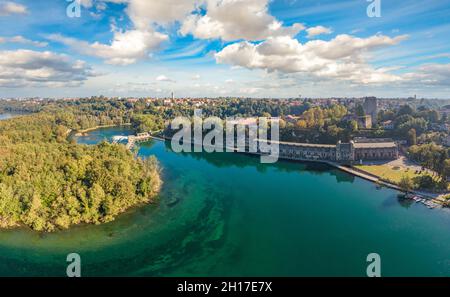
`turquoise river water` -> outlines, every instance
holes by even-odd
[[[192,153],[178,154],[171,151],[169,145],[162,142],[150,142],[140,146],[139,156],[144,157],[156,155],[163,169],[164,186],[157,203],[136,208],[121,216],[114,222],[98,226],[78,226],[71,229],[50,234],[41,234],[24,229],[0,231],[0,276],[65,276],[67,254],[77,252],[82,258],[82,276],[366,276],[366,258],[369,253],[378,253],[381,257],[382,276],[450,276],[450,212],[443,210],[429,210],[423,205],[400,201],[395,190],[378,188],[373,184],[324,165],[280,161],[273,165],[260,164],[259,158],[229,153]],[[93,144],[116,135],[127,135],[132,133],[125,128],[109,128],[94,131],[87,136],[78,138],[78,143]]]

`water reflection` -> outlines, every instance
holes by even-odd
[[[226,168],[231,167],[244,168],[251,167],[255,168],[258,172],[263,173],[267,172],[269,168],[275,168],[281,172],[290,173],[295,173],[307,172],[310,174],[316,175],[329,174],[335,176],[337,183],[353,183],[356,177],[354,176],[336,169],[324,163],[302,161],[284,160],[280,160],[276,163],[272,164],[264,164],[260,162],[260,156],[247,154],[233,153],[211,153],[203,152],[199,153],[191,152],[182,152],[177,154],[186,158],[192,158],[196,160],[203,160],[212,165],[218,168]],[[165,141],[164,146],[167,152],[173,152],[170,141]],[[144,144],[144,145],[148,147],[152,146],[154,141]]]

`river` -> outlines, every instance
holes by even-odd
[[[0,113],[0,121],[2,120],[6,120],[11,118],[15,116],[15,115],[7,113]]]
[[[78,226],[71,229],[50,234],[41,234],[23,229],[0,231],[0,275],[15,276],[65,276],[67,254],[77,252],[82,258],[82,276],[353,276],[366,276],[366,258],[369,253],[378,253],[381,257],[381,271],[383,276],[450,276],[450,212],[440,209],[430,210],[422,205],[398,200],[396,191],[389,189],[377,189],[374,184],[324,165],[280,161],[275,164],[260,164],[259,158],[239,154],[221,153],[210,154],[194,153],[178,154],[171,151],[169,145],[158,141],[141,144],[139,154],[143,157],[154,155],[158,158],[163,169],[164,184],[158,203],[136,208],[121,216],[114,222],[98,226]],[[116,135],[127,135],[131,133],[127,128],[108,128],[91,132],[88,136],[78,138],[78,143],[93,144]]]

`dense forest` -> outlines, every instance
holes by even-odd
[[[67,137],[72,129],[80,128],[79,124],[71,127],[84,118],[66,111],[62,113],[41,112],[0,122],[0,228],[24,225],[38,231],[51,231],[67,228],[73,224],[88,223],[97,224],[112,221],[116,216],[132,206],[153,201],[161,187],[160,172],[156,159],[152,158],[141,160],[120,145],[113,145],[104,142],[95,146],[78,145],[70,141]]]

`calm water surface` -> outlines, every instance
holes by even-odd
[[[50,234],[40,234],[26,230],[0,231],[0,275],[65,276],[67,253],[78,252],[82,258],[82,275],[89,276],[125,275],[130,276],[365,276],[368,253],[380,253],[382,262],[382,275],[387,276],[450,276],[450,213],[443,210],[430,210],[419,204],[399,202],[396,191],[388,189],[377,190],[374,184],[322,165],[282,162],[272,165],[261,165],[258,158],[235,154],[176,154],[163,142],[152,142],[141,146],[139,154],[143,157],[154,155],[159,159],[163,169],[164,186],[158,203],[137,208],[121,216],[114,222],[99,226],[79,226],[67,231]],[[111,128],[95,131],[77,140],[81,143],[92,144],[116,135],[127,135],[131,132],[125,128]]]
[[[4,120],[14,117],[14,116],[13,114],[5,113],[1,114],[0,112],[0,121],[3,120]]]

